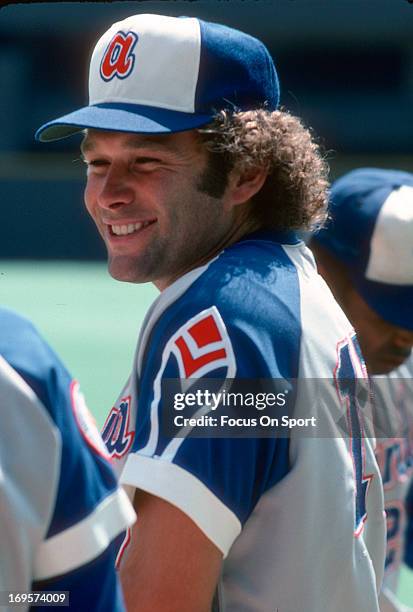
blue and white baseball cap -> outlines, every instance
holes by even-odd
[[[98,40],[91,58],[89,77],[89,105],[44,124],[36,131],[36,139],[43,141],[58,140],[88,128],[141,133],[167,133],[194,129],[210,122],[218,110],[242,111],[264,107],[275,111],[279,102],[279,82],[271,56],[263,43],[251,36],[226,26],[188,17],[172,17],[150,14],[138,14],[116,23]]]
[[[400,171],[369,168],[362,168],[350,172],[333,183],[331,190],[330,220],[322,230],[314,236],[314,240],[323,246],[346,266],[356,289],[372,309],[385,320],[397,326],[413,331],[413,174]]]

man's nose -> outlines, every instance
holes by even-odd
[[[127,169],[123,169],[117,166],[112,166],[108,169],[97,197],[97,198],[100,207],[112,210],[134,202],[134,190],[132,187],[130,178]]]

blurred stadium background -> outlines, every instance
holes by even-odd
[[[88,57],[95,40],[113,22],[138,11],[203,17],[237,27],[261,38],[268,45],[278,67],[282,89],[282,104],[313,127],[329,157],[332,179],[349,169],[367,164],[413,171],[413,6],[404,0],[214,0],[193,2],[38,3],[9,5],[0,10],[0,193],[2,226],[0,246],[0,302],[30,316],[81,381],[90,406],[100,425],[128,375],[138,330],[147,307],[158,293],[151,285],[136,286],[114,281],[106,274],[105,252],[82,205],[84,170],[78,154],[79,137],[48,145],[35,143],[34,132],[40,124],[86,103]],[[413,574],[404,572],[400,593],[403,600],[413,606]]]

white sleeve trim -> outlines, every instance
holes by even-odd
[[[163,460],[159,458],[143,456],[132,452],[128,457],[119,481],[125,485],[130,485],[143,490],[167,501],[178,508],[192,519],[199,528],[222,552],[225,558],[234,541],[241,531],[241,524],[237,516],[224,504],[199,480],[193,475],[177,465]]]
[[[45,540],[39,547],[34,564],[34,580],[43,580],[67,573],[80,567],[98,557],[120,533],[133,524],[136,519],[135,513],[124,490],[119,488],[104,499],[86,518],[67,529]]]

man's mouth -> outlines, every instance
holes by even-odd
[[[145,228],[150,225],[156,221],[156,219],[148,220],[148,221],[117,225],[114,224],[109,226],[110,231],[111,235],[120,236],[124,236],[132,234],[137,232]]]

